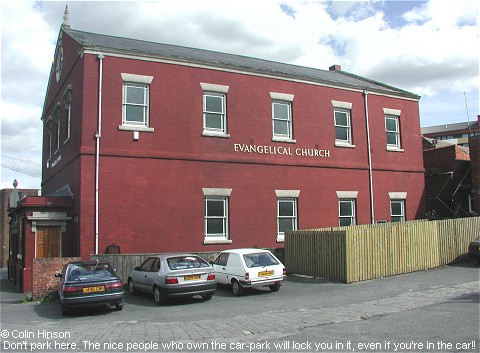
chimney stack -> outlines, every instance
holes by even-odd
[[[329,67],[329,71],[341,71],[341,66],[339,65],[333,65]]]

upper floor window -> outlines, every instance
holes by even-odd
[[[71,103],[72,87],[70,84],[65,91],[63,95],[63,99],[66,112],[67,110],[66,123],[66,137],[64,141],[64,144],[68,142],[70,140],[71,132]]]
[[[351,144],[351,136],[350,115],[350,111],[346,110],[334,110],[335,122],[335,141],[340,143]]]
[[[204,93],[203,98],[203,104],[204,108],[203,112],[204,120],[203,119],[204,127],[204,131],[214,132],[226,134],[226,124],[225,101],[225,95],[221,94],[209,93]]]
[[[218,85],[206,83],[201,83],[203,91],[203,135],[208,136],[213,136],[228,137],[227,132],[226,96],[229,86]]]
[[[54,154],[58,152],[60,148],[61,128],[61,103],[58,103],[55,109],[54,114],[53,120],[54,122],[54,132],[53,138],[54,138],[53,142],[55,149]]]
[[[334,108],[334,116],[335,138],[335,146],[351,147],[355,147],[352,144],[352,136],[351,117],[351,113],[352,103],[335,101],[332,100],[332,104]]]
[[[53,118],[54,117],[50,116],[46,119],[45,124],[45,128],[44,128],[48,137],[46,140],[48,144],[47,149],[48,153],[48,157],[47,160],[50,160],[52,156],[53,152],[52,147],[52,143],[53,137],[52,139],[53,122]]]
[[[150,85],[153,79],[153,76],[145,76],[122,73],[123,85],[122,119],[122,126],[129,127],[148,128],[150,123],[149,121]]]
[[[122,125],[131,125],[135,126],[148,127],[149,123],[149,87],[150,86],[126,82],[123,85],[123,106]]]
[[[278,93],[270,92],[272,99],[272,114],[273,136],[273,140],[280,141],[290,141],[294,142],[293,137],[292,112],[292,107],[293,95],[287,94]]]
[[[385,118],[385,125],[387,145],[387,150],[401,150],[400,122],[400,110],[388,109],[384,108]]]

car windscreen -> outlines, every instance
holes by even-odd
[[[69,266],[66,272],[66,276],[65,280],[69,282],[75,282],[79,281],[84,282],[91,282],[107,280],[116,279],[117,277],[113,268],[105,263],[96,263],[92,264],[76,264]]]
[[[167,259],[167,263],[170,270],[179,270],[195,268],[210,267],[210,266],[207,262],[200,258],[195,256],[179,256],[175,257],[171,257]]]
[[[274,265],[278,265],[279,263],[270,253],[260,252],[261,253],[244,254],[243,256],[245,263],[248,268],[259,267],[269,266]]]

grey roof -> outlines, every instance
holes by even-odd
[[[296,79],[331,85],[358,89],[414,99],[420,99],[418,95],[372,80],[368,79],[343,71],[330,71],[305,67],[244,56],[199,49],[146,41],[85,32],[72,29],[64,26],[63,30],[86,49],[125,54],[167,59],[176,61],[200,64],[223,68],[246,71],[251,73],[272,75],[288,79]]]
[[[470,128],[478,128],[478,121],[473,121],[471,122],[464,122],[445,124],[427,127],[422,127],[421,129],[421,133],[424,134],[445,133],[458,131],[463,130],[467,130]]]

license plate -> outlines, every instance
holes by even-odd
[[[83,288],[83,293],[85,293],[102,292],[105,291],[105,287],[103,286],[96,286],[94,287],[87,287]]]
[[[188,276],[184,276],[184,280],[187,281],[192,280],[196,280],[201,279],[201,275],[192,275]]]
[[[274,271],[262,271],[258,273],[259,278],[260,277],[264,277],[271,276],[274,274]]]

